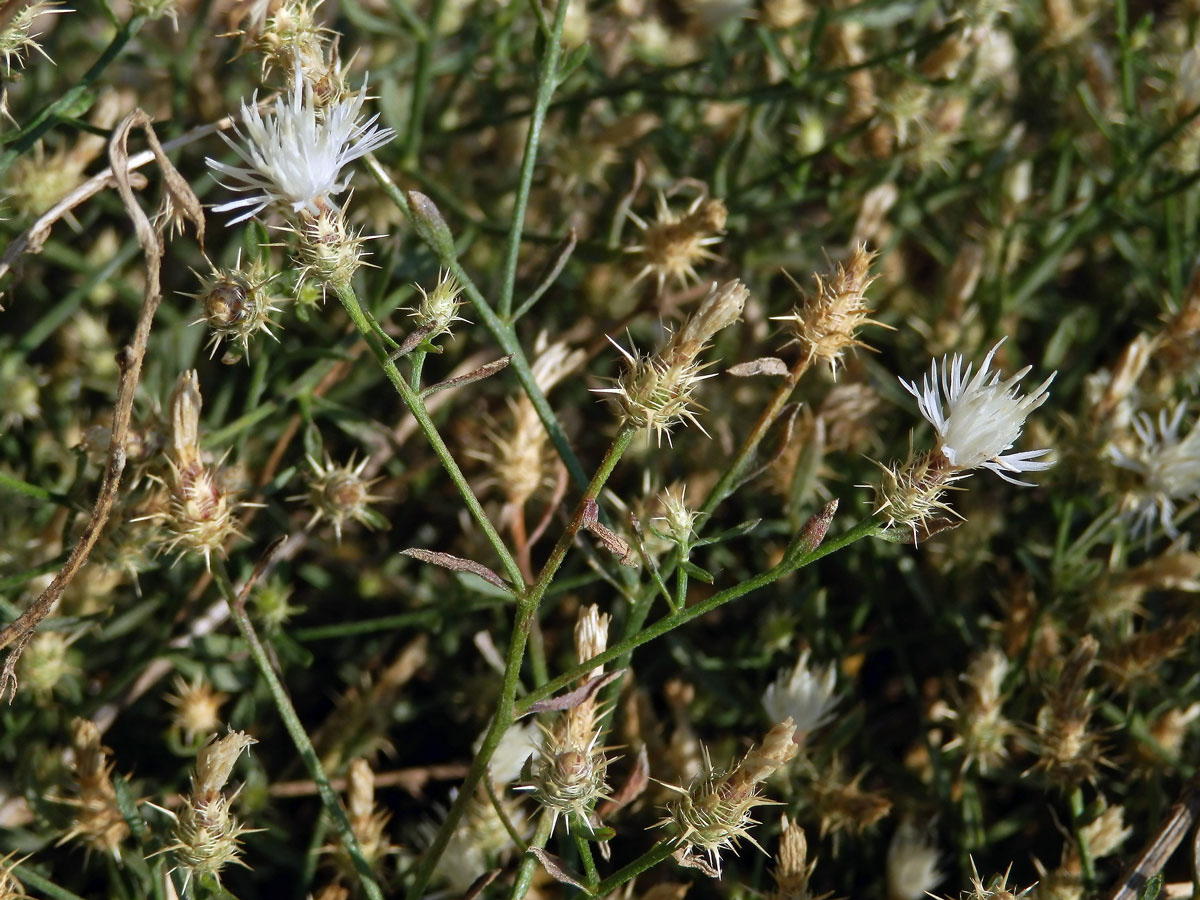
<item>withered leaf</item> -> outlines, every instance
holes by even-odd
[[[512,588],[499,575],[489,568],[478,562],[457,557],[446,553],[417,548],[410,548],[400,552],[404,555],[458,572],[467,572],[476,575],[495,586],[512,593]]]
[[[785,376],[790,372],[787,366],[782,359],[771,357],[766,357],[733,366],[727,370],[728,374],[740,377],[749,377],[758,375]]]
[[[423,390],[421,396],[425,397],[441,391],[461,386],[484,379],[501,371],[508,366],[512,356],[506,356],[486,364],[468,373],[433,385]]]
[[[649,765],[646,747],[642,745],[637,754],[633,768],[626,781],[610,800],[603,803],[596,811],[601,818],[607,818],[632,802],[644,792],[649,782]]]
[[[604,687],[624,673],[624,668],[615,671],[598,675],[582,685],[564,694],[535,702],[524,712],[520,714],[517,718],[545,711],[560,711],[575,707],[588,700]]]
[[[587,885],[580,881],[578,876],[571,872],[559,858],[540,848],[530,847],[527,851],[535,856],[550,875],[558,881],[587,891]]]

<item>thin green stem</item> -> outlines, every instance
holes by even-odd
[[[647,871],[669,858],[674,849],[669,841],[663,841],[655,845],[646,853],[599,883],[592,891],[593,896],[600,897],[606,896],[628,881]]]
[[[433,0],[423,35],[419,39],[414,77],[412,87],[412,101],[404,145],[404,159],[408,165],[415,164],[419,153],[423,134],[423,124],[432,82],[432,55],[441,17],[445,4],[445,0]]]
[[[1082,880],[1086,893],[1090,894],[1094,892],[1096,875],[1094,860],[1081,822],[1086,807],[1081,786],[1076,786],[1070,795],[1069,802],[1073,834],[1076,842],[1076,846],[1079,856]]]
[[[534,407],[556,450],[576,485],[581,488],[587,484],[588,478],[537,382],[512,325],[501,319],[491,307],[479,289],[454,256],[444,255],[441,249],[432,242],[428,245],[438,254],[440,264],[449,270],[462,286],[477,315],[510,360],[509,367],[514,373]],[[408,200],[373,155],[365,156],[365,164],[385,192],[411,223],[416,221]]]
[[[309,737],[298,717],[285,688],[275,670],[233,586],[224,560],[219,556],[213,559],[212,573],[231,610],[232,617],[266,683],[285,727],[316,786],[323,804],[332,818],[343,845],[354,862],[360,882],[367,896],[373,900],[383,900],[383,894],[362,852],[348,819],[316,753]]]
[[[508,321],[511,314],[520,244],[534,172],[541,132],[554,92],[558,85],[558,66],[561,53],[561,37],[569,4],[566,0],[559,0],[539,70],[537,89],[527,135],[506,247],[497,310],[501,319]]]
[[[26,886],[37,890],[43,893],[52,900],[84,900],[80,896],[60,887],[53,882],[39,875],[27,866],[17,865],[13,871],[17,878]]]
[[[69,505],[66,497],[10,475],[0,472],[0,490],[5,490],[23,495],[40,501],[62,505]]]
[[[630,653],[635,649],[730,602],[736,600],[859,540],[879,533],[881,526],[875,519],[866,519],[845,534],[828,540],[812,551],[792,560],[786,560],[760,575],[719,592],[699,603],[663,617],[582,664],[543,685],[536,687],[517,703],[517,712],[522,715],[537,701],[556,693],[597,667]]]
[[[515,719],[515,699],[526,647],[539,604],[575,537],[584,522],[584,512],[589,501],[594,501],[637,431],[630,426],[624,426],[619,432],[596,473],[591,480],[568,527],[560,537],[534,585],[530,586],[518,600],[516,617],[508,648],[501,690],[494,717],[455,800],[448,811],[445,820],[421,861],[407,895],[408,900],[417,900],[424,896],[424,891],[458,823],[486,773],[491,759],[504,734]]]
[[[6,144],[10,143],[14,146],[0,157],[0,176],[4,175],[15,161],[34,144],[36,140],[53,127],[58,120],[59,114],[71,110],[75,110],[91,89],[93,84],[110,64],[117,58],[124,47],[138,32],[146,20],[146,16],[138,14],[133,16],[121,26],[99,58],[83,76],[56,99],[44,107],[17,133],[0,141]]]
[[[536,872],[539,860],[529,852],[527,848],[520,865],[510,896],[510,900],[523,900],[532,884],[533,877]],[[544,812],[529,847],[541,849],[545,847],[554,824],[555,819],[550,813]]]
[[[575,837],[576,845],[582,862],[589,887],[593,888],[600,881],[599,876],[591,850],[590,842],[586,838],[580,837]]]
[[[525,585],[520,569],[482,507],[454,458],[428,414],[422,401],[397,368],[386,350],[377,342],[369,321],[364,314],[353,288],[347,281],[331,285],[374,356],[410,411],[462,497],[473,517],[494,549],[509,579],[517,591],[523,590]]]

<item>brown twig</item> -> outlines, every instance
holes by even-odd
[[[1149,841],[1137,859],[1122,877],[1110,900],[1137,900],[1150,877],[1160,872],[1189,830],[1193,828],[1200,817],[1200,778],[1194,778],[1186,787],[1180,799],[1171,809],[1159,830]]]
[[[120,372],[110,441],[105,471],[91,515],[79,539],[58,574],[25,612],[0,632],[0,650],[13,644],[0,672],[0,699],[7,694],[11,702],[17,688],[16,665],[39,625],[49,614],[86,561],[106,525],[115,502],[126,461],[126,440],[134,400],[154,316],[161,301],[160,272],[163,248],[160,236],[136,200],[131,186],[127,145],[130,131],[137,126],[142,129],[162,173],[165,197],[169,196],[174,207],[196,224],[198,239],[203,240],[203,214],[197,197],[167,157],[152,128],[149,115],[137,108],[115,130],[109,144],[109,154],[115,185],[133,224],[145,257],[147,272],[142,306],[132,340],[117,356]]]

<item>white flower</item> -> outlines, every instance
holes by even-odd
[[[216,212],[242,210],[230,225],[249,219],[273,203],[289,206],[292,211],[319,214],[324,206],[336,206],[329,197],[347,189],[349,177],[339,180],[342,167],[388,142],[395,134],[393,130],[376,126],[377,114],[360,123],[359,115],[367,94],[365,89],[325,108],[317,108],[311,87],[297,67],[290,97],[282,95],[276,98],[273,112],[264,116],[257,106],[257,92],[241,109],[242,128],[235,124],[233,129],[245,147],[224,134],[220,135],[246,165],[232,166],[208,157],[207,166],[229,179],[222,186],[237,192],[247,192],[251,195],[213,207]]]
[[[886,877],[889,900],[921,900],[942,880],[943,874],[938,867],[939,857],[938,849],[930,841],[927,833],[906,820],[899,826],[890,843],[886,860]]]
[[[1131,520],[1134,534],[1148,528],[1156,513],[1165,532],[1172,538],[1178,534],[1174,524],[1175,508],[1174,500],[1195,496],[1200,490],[1200,429],[1194,424],[1186,436],[1180,436],[1180,428],[1186,407],[1181,403],[1171,409],[1160,410],[1157,423],[1144,412],[1135,417],[1132,424],[1141,446],[1130,455],[1115,447],[1109,447],[1109,454],[1117,465],[1139,473],[1143,479],[1143,488],[1129,495],[1125,501],[1124,515]]]
[[[823,667],[808,668],[809,651],[805,650],[800,656],[794,668],[781,670],[775,682],[769,685],[762,698],[763,707],[772,722],[782,722],[790,716],[796,727],[795,738],[802,740],[805,735],[824,725],[831,719],[833,710],[840,700],[834,694],[836,686],[836,666],[831,663]]]
[[[989,352],[978,372],[972,377],[973,366],[968,364],[964,372],[962,355],[943,357],[940,376],[936,359],[919,389],[916,382],[900,382],[917,400],[921,413],[934,427],[938,436],[938,450],[954,470],[965,470],[986,467],[1014,484],[1027,484],[1011,477],[1009,473],[1045,470],[1053,461],[1037,459],[1049,453],[1049,449],[1004,454],[1018,439],[1028,414],[1043,404],[1048,396],[1048,387],[1055,377],[1054,372],[1036,389],[1023,397],[1019,396],[1017,384],[1032,368],[1028,366],[1002,381],[1000,372],[988,372],[991,363],[1003,339]],[[943,396],[946,408],[943,414]]]
[[[511,725],[504,734],[493,755],[490,765],[492,782],[498,786],[510,785],[519,778],[526,759],[540,748],[542,736],[533,723]],[[482,743],[483,734],[476,744],[476,752]]]

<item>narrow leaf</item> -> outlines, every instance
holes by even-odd
[[[584,684],[564,694],[535,702],[523,713],[518,718],[545,711],[558,711],[573,708],[590,699],[601,689],[621,675],[625,670],[621,669],[594,677]]]
[[[458,572],[468,572],[476,575],[493,585],[512,593],[511,587],[494,571],[478,562],[461,558],[445,553],[417,548],[410,548],[400,552],[404,555]]]
[[[549,875],[561,883],[570,885],[586,891],[587,887],[575,874],[571,872],[559,858],[540,848],[530,847],[527,851],[536,857]]]
[[[758,375],[785,376],[790,372],[787,366],[780,358],[767,357],[733,366],[727,370],[728,374],[738,377],[749,377]]]
[[[466,374],[438,383],[427,388],[421,394],[422,398],[441,391],[482,380],[501,371],[509,365],[512,356],[506,356],[486,364]]]

